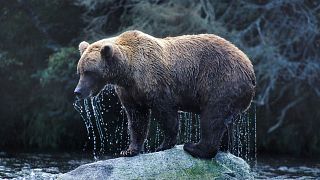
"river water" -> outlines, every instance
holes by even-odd
[[[70,171],[83,164],[93,162],[92,154],[79,154],[71,153],[73,154],[63,153],[46,154],[20,153],[17,154],[0,152],[0,179],[55,179],[58,174]],[[253,170],[256,179],[320,179],[320,161],[311,159],[302,159],[280,156],[272,156],[258,156],[258,164]],[[105,157],[101,159],[106,159],[109,157]]]

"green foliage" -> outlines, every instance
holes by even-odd
[[[57,62],[61,63],[60,68],[64,70],[62,59],[67,58],[74,65],[70,64],[66,70],[72,72],[71,68],[75,66],[77,56],[64,57],[64,55],[71,54],[67,50],[63,51],[57,55],[52,54],[60,47],[69,43],[79,34],[82,27],[83,22],[80,17],[82,9],[68,1],[47,1],[45,2],[37,0],[21,0],[17,1],[0,1],[0,58],[1,62],[0,69],[0,81],[1,85],[0,92],[3,96],[0,102],[0,140],[0,149],[47,148],[59,148],[81,146],[81,136],[75,135],[75,133],[83,130],[82,123],[72,108],[72,87],[76,80],[72,81],[74,77],[67,74],[65,78],[57,81],[58,74],[53,73],[62,73],[56,71]],[[53,55],[51,59],[49,65],[52,69],[42,73],[43,69],[47,67],[49,55]],[[54,84],[44,84],[49,81]],[[42,84],[40,79],[44,80]],[[64,93],[70,91],[70,94]],[[71,136],[73,139],[67,138]]]
[[[76,60],[79,59],[78,51],[74,48],[63,48],[49,57],[47,68],[33,75],[34,78],[40,79],[41,89],[39,93],[41,96],[36,100],[42,106],[34,112],[32,120],[27,128],[26,136],[30,137],[29,144],[44,147],[51,147],[55,148],[58,146],[64,146],[64,137],[70,137],[77,138],[79,131],[83,131],[83,125],[79,118],[76,118],[77,114],[74,110],[72,104],[74,100],[73,95],[73,88],[77,85],[76,70]],[[70,145],[74,147],[74,144]]]
[[[65,83],[63,84],[67,86],[65,87],[61,87],[69,90],[73,88],[75,84],[74,82],[77,78],[76,73],[76,68],[77,60],[79,59],[79,55],[78,50],[73,47],[69,48],[63,48],[61,49],[56,53],[50,56],[48,62],[48,67],[42,71],[38,72],[39,73],[35,76],[40,78],[40,83],[44,86],[51,86],[55,85],[53,83]],[[74,85],[72,86],[70,88],[70,85]],[[72,83],[69,81],[73,81]]]

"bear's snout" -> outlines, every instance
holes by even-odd
[[[77,87],[76,87],[74,91],[74,95],[79,99],[83,99],[82,98],[81,88]]]

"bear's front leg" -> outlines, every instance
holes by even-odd
[[[139,154],[142,149],[145,140],[148,132],[149,123],[150,119],[150,112],[148,108],[140,108],[134,107],[130,106],[132,107],[125,107],[128,121],[128,128],[130,135],[130,144],[128,149],[123,151],[121,151],[120,155],[123,156],[134,156]]]

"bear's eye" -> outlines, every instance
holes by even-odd
[[[91,71],[90,71],[84,71],[83,74],[86,75],[90,75],[95,73]]]
[[[95,72],[91,71],[84,71],[83,73],[85,76],[96,77],[99,75]]]

